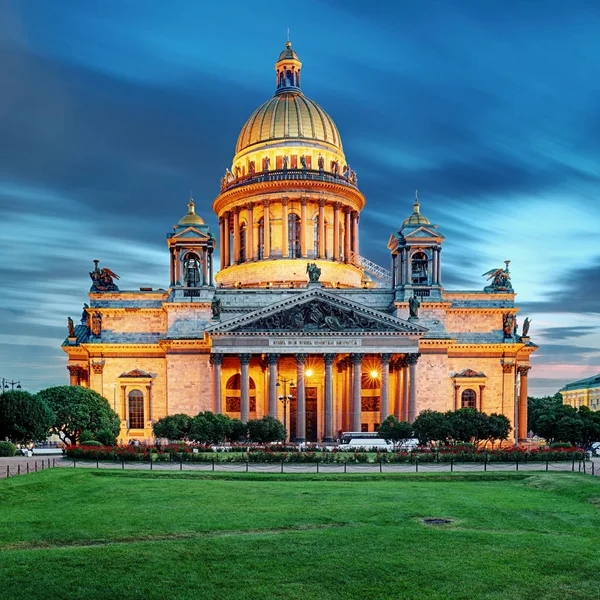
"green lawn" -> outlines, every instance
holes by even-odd
[[[0,597],[4,600],[43,598],[76,600],[109,599],[297,599],[308,600],[449,598],[600,599],[600,479],[577,474],[509,473],[294,475],[130,472],[56,469],[0,481]],[[454,519],[451,525],[432,526],[421,523],[426,516]]]

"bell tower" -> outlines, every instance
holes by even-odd
[[[213,253],[215,246],[215,239],[208,226],[202,218],[196,214],[194,201],[191,197],[188,204],[188,213],[174,226],[174,233],[167,236],[170,258],[170,288],[196,288],[213,286]]]
[[[396,293],[396,300],[402,302],[414,296],[421,298],[429,298],[433,300],[441,300],[441,249],[444,237],[438,230],[438,226],[431,223],[427,217],[420,212],[420,203],[416,191],[412,214],[404,220],[399,230],[391,235],[388,245],[392,255],[392,286]]]

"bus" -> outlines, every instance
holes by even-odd
[[[376,432],[342,432],[340,440],[340,444],[349,444],[352,439],[369,441],[367,440],[381,439],[379,434]]]

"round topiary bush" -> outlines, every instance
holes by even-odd
[[[95,440],[89,440],[80,443],[81,446],[90,447],[90,446],[95,447],[101,447],[104,445],[100,442]]]
[[[0,457],[13,457],[16,453],[16,446],[9,442],[4,441],[0,441]]]

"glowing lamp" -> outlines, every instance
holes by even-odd
[[[378,371],[374,370],[373,369],[370,373],[371,377],[373,378],[377,378],[378,376]]]
[[[305,370],[305,376],[310,377],[313,375],[313,370],[309,368]]]

